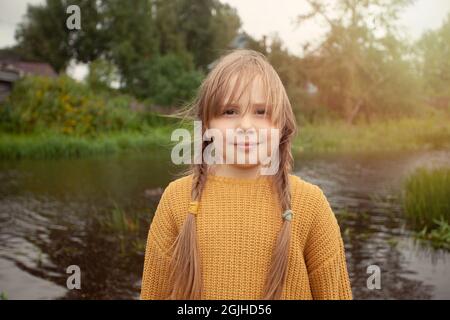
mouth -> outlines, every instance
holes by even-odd
[[[249,146],[258,145],[259,143],[250,142],[247,142],[243,143],[235,143],[235,145],[242,146]]]
[[[244,143],[234,143],[234,146],[240,149],[249,150],[255,148],[260,144],[258,143],[250,142],[246,142]]]

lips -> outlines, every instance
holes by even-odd
[[[235,143],[234,145],[242,147],[246,147],[255,146],[259,144],[260,143],[250,143],[246,142],[248,143]]]
[[[246,142],[242,143],[235,143],[235,145],[240,146],[254,146],[258,145],[258,143],[252,142]]]

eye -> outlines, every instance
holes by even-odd
[[[229,108],[231,109],[227,109],[222,113],[225,115],[233,115],[237,113],[235,109],[233,109]]]
[[[260,115],[264,115],[266,112],[265,108],[260,108],[256,110],[256,114]]]

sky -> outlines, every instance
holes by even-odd
[[[260,38],[264,34],[268,35],[276,31],[290,52],[294,54],[301,54],[302,42],[313,40],[323,34],[325,29],[320,25],[320,21],[311,22],[298,27],[295,23],[296,17],[300,14],[309,12],[309,6],[306,1],[298,0],[223,0],[221,1],[229,4],[237,9],[243,23],[243,29],[253,36]],[[450,0],[416,0],[414,4],[407,8],[400,16],[400,25],[404,27],[405,33],[412,39],[418,39],[424,31],[436,29],[440,27],[450,11]]]
[[[297,28],[294,21],[299,14],[307,12],[309,8],[306,1],[298,0],[220,0],[236,8],[243,24],[243,30],[259,40],[264,35],[270,36],[276,33],[282,39],[284,44],[291,53],[301,55],[301,45],[307,41],[320,38],[325,29],[317,22],[312,21]],[[416,0],[414,4],[406,9],[401,15],[400,23],[404,28],[405,32],[413,39],[418,39],[424,31],[436,29],[440,27],[450,11],[450,0]],[[0,47],[15,45],[14,31],[17,24],[26,12],[27,4],[35,4],[44,3],[44,0],[0,0]],[[77,78],[81,78],[86,71],[80,66],[69,70]]]

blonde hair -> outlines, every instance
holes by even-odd
[[[256,76],[261,77],[266,94],[266,102],[271,108],[271,120],[280,130],[279,155],[279,168],[274,176],[273,183],[278,195],[282,210],[280,218],[285,211],[290,209],[291,199],[289,177],[293,164],[293,159],[291,151],[291,142],[297,131],[296,124],[292,108],[284,87],[277,73],[263,54],[252,50],[238,49],[228,52],[216,61],[213,68],[203,81],[193,102],[175,116],[184,120],[202,120],[202,134],[209,125],[212,118],[218,115],[223,106],[226,94],[230,92],[229,84],[232,76],[237,76],[228,101],[234,101],[237,94],[241,95]],[[202,295],[202,289],[201,266],[196,231],[196,217],[193,213],[188,212],[186,219],[174,243],[171,263],[170,281],[172,288],[169,299],[200,299]],[[291,235],[291,223],[289,219],[284,219],[275,244],[270,267],[265,283],[263,299],[280,299],[287,274],[289,246]],[[200,201],[203,189],[207,180],[208,170],[207,164],[203,161],[199,164],[193,164],[181,175],[193,174],[191,201]],[[202,154],[207,145],[212,142],[202,141]],[[242,89],[238,92],[242,82]]]

